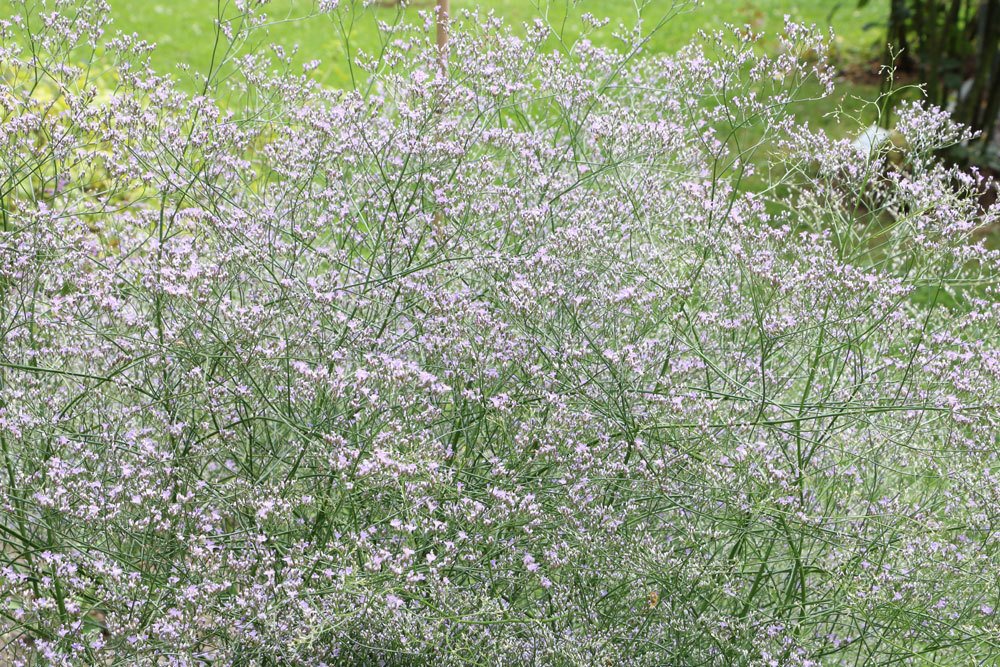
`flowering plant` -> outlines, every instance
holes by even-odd
[[[932,151],[963,133],[940,114],[913,106],[899,126],[911,149],[901,164],[875,145],[868,152],[797,123],[787,107],[833,85],[823,35],[789,23],[778,56],[761,55],[747,33],[704,35],[675,56],[642,55],[648,31],[624,31],[617,51],[581,40],[552,51],[545,23],[530,24],[520,37],[488,14],[456,17],[443,72],[431,24],[387,26],[383,53],[357,58],[367,77],[355,91],[326,90],[292,69],[289,57],[228,48],[193,96],[148,66],[149,44],[120,33],[101,46],[108,10],[104,2],[57,0],[56,11],[0,23],[0,455],[0,655],[4,664],[302,664],[806,665],[988,662],[997,655],[998,403],[1000,399],[996,254],[971,233],[998,218],[974,199],[985,181],[937,163]],[[257,1],[217,24],[221,45],[243,43],[268,20]]]

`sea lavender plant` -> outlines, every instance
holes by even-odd
[[[942,113],[915,106],[903,111],[898,129],[910,148],[903,160],[813,131],[788,113],[789,105],[834,84],[822,34],[790,22],[776,56],[764,55],[746,30],[701,36],[675,56],[644,54],[650,26],[621,30],[619,49],[596,48],[586,37],[552,48],[552,30],[541,20],[517,32],[481,12],[454,17],[446,70],[440,66],[433,21],[385,23],[382,52],[358,55],[356,90],[324,90],[285,53],[247,49],[267,27],[266,2],[241,2],[219,15],[217,56],[192,95],[149,66],[150,45],[129,34],[105,37],[109,9],[103,1],[57,0],[0,22],[0,663],[17,665],[783,665],[993,664],[997,657],[1000,383],[998,255],[972,233],[998,221],[974,196],[989,183],[934,161],[933,151],[964,136]],[[360,8],[328,2],[321,9],[341,19]]]

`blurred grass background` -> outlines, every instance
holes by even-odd
[[[633,26],[640,13],[647,31],[667,14],[672,15],[647,44],[649,52],[674,52],[695,37],[698,30],[714,30],[727,24],[746,25],[765,35],[762,45],[765,50],[777,50],[776,34],[781,31],[786,16],[836,33],[834,56],[837,67],[858,69],[881,55],[889,0],[872,0],[860,9],[857,0],[702,0],[698,7],[685,0],[471,0],[452,0],[452,13],[456,18],[465,10],[493,11],[520,32],[522,25],[541,17],[564,42],[571,43],[583,28],[582,13],[610,19],[610,24],[589,37],[595,44],[613,46],[617,41],[612,34],[618,25]],[[316,59],[322,63],[311,75],[329,87],[351,87],[353,74],[348,64],[359,52],[378,53],[382,37],[378,22],[420,21],[420,11],[431,12],[434,0],[413,0],[406,9],[365,7],[363,0],[340,0],[340,10],[329,15],[317,15],[318,0],[275,0],[265,7],[271,22],[265,29],[255,31],[248,49],[274,42],[288,49],[298,46],[294,66]],[[216,17],[232,17],[237,11],[232,0],[110,0],[113,21],[108,30],[108,37],[117,31],[132,33],[157,45],[151,60],[158,73],[173,73],[182,89],[201,91],[193,72],[207,73],[213,60]],[[833,97],[821,102],[794,106],[795,116],[815,127],[825,127],[835,135],[857,130],[856,126],[838,127],[827,113],[840,107],[852,114],[878,95],[877,86],[842,78]],[[18,0],[0,0],[0,15],[25,12],[25,5]],[[27,0],[26,7],[36,6],[41,0]],[[552,48],[559,48],[557,37],[552,38]],[[180,65],[190,65],[190,71],[183,71]]]
[[[705,0],[700,7],[683,8],[659,30],[649,44],[651,52],[673,52],[690,40],[699,29],[711,30],[722,27],[724,23],[747,24],[770,35],[781,30],[785,17],[835,30],[840,59],[862,59],[879,50],[889,0],[876,0],[859,9],[856,0]],[[398,8],[361,8],[356,0],[357,10],[346,13],[345,29],[329,16],[309,17],[317,9],[313,0],[275,0],[265,10],[275,23],[267,29],[269,39],[286,47],[299,45],[299,62],[318,59],[323,63],[314,74],[329,86],[346,86],[351,82],[346,63],[348,51],[376,51],[379,44],[377,20],[394,22]],[[160,72],[173,71],[177,63],[186,63],[198,70],[205,70],[211,60],[214,37],[213,21],[221,10],[225,16],[234,12],[229,3],[212,0],[112,0],[113,30],[134,33],[159,45],[152,61]],[[633,25],[637,16],[636,4],[630,0],[453,0],[454,16],[467,9],[492,10],[515,26],[542,17],[569,41],[581,32],[580,15],[586,12],[611,19],[611,25],[591,38],[596,44],[613,44],[612,28],[619,23]],[[671,0],[657,0],[643,12],[647,27],[656,22],[672,5]],[[416,21],[418,11],[430,9],[432,3],[425,0],[403,10],[406,17]],[[341,0],[343,6],[353,0]]]
[[[856,0],[705,0],[697,7],[686,6],[672,13],[673,0],[655,0],[641,14],[647,30],[669,12],[673,15],[647,45],[651,52],[673,52],[691,40],[699,29],[714,30],[728,23],[747,25],[765,34],[764,49],[776,48],[775,34],[782,29],[785,17],[835,31],[835,63],[843,68],[862,63],[880,55],[889,0],[872,0],[860,9]],[[341,7],[354,10],[336,12],[334,16],[311,16],[318,9],[315,0],[276,0],[266,7],[273,24],[253,37],[258,43],[275,42],[289,48],[298,45],[297,64],[317,59],[322,63],[312,75],[328,86],[349,87],[352,80],[348,62],[359,50],[376,54],[380,43],[377,21],[395,22],[401,10],[403,20],[419,20],[418,12],[431,10],[433,0],[419,0],[403,11],[398,8],[361,8],[361,0],[340,0]],[[183,86],[195,89],[192,75],[178,71],[177,64],[186,63],[196,72],[206,72],[212,59],[215,17],[234,13],[230,0],[111,0],[113,23],[110,29],[136,34],[158,45],[151,62],[160,73],[175,72]],[[516,27],[540,17],[566,41],[571,41],[582,31],[581,13],[610,18],[610,25],[591,36],[593,43],[614,45],[613,31],[618,24],[633,25],[638,15],[637,1],[627,0],[452,0],[452,14],[457,16],[464,10],[493,11]],[[821,104],[804,105],[795,113],[814,126],[831,127],[834,122],[824,114],[841,104],[852,113],[862,105],[859,99],[874,99],[878,88],[842,79],[834,97]]]
[[[729,23],[750,26],[771,35],[781,30],[786,15],[794,20],[835,29],[838,59],[858,61],[878,52],[889,0],[873,0],[860,9],[856,0],[702,0],[699,7],[691,7],[688,0],[679,0],[680,9],[655,35],[648,45],[652,52],[673,52],[690,40],[699,29],[712,30]],[[378,21],[394,22],[400,10],[405,19],[416,21],[421,10],[430,11],[434,0],[413,0],[407,9],[362,7],[362,0],[340,0],[341,7],[349,10],[334,13],[346,19],[341,23],[330,16],[310,16],[317,11],[317,0],[273,0],[265,10],[272,21],[270,27],[254,36],[258,42],[272,41],[288,48],[298,44],[297,62],[323,61],[314,74],[326,85],[342,87],[351,83],[346,57],[360,49],[371,53],[379,49]],[[196,71],[206,71],[211,61],[215,35],[213,22],[218,15],[231,16],[236,12],[231,0],[110,0],[113,22],[108,32],[134,33],[158,45],[151,62],[160,73],[176,72],[178,63],[186,63]],[[581,13],[610,18],[611,24],[591,37],[596,44],[611,45],[615,41],[611,34],[617,24],[634,25],[638,14],[637,4],[648,4],[642,15],[647,30],[672,8],[674,0],[469,0],[452,0],[452,14],[458,16],[463,10],[493,11],[516,27],[540,17],[568,42],[581,32]],[[3,0],[0,15],[24,12],[19,0]],[[40,0],[28,0],[28,8]],[[191,75],[180,75],[182,83]]]

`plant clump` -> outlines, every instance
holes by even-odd
[[[149,45],[121,33],[105,41],[105,3],[59,0],[54,10],[0,25],[0,663],[16,665],[664,665],[989,664],[998,654],[1000,319],[996,273],[999,257],[971,233],[998,216],[977,206],[984,179],[939,164],[932,153],[964,136],[943,114],[915,106],[904,112],[905,156],[832,138],[796,122],[788,106],[834,85],[822,34],[790,22],[778,56],[762,55],[747,32],[704,35],[673,57],[642,54],[649,28],[622,32],[620,49],[596,48],[586,38],[553,50],[544,22],[513,31],[491,16],[470,13],[453,21],[447,72],[440,67],[432,24],[387,26],[384,52],[357,56],[365,77],[354,91],[324,90],[281,54],[228,49],[194,96],[148,66]],[[256,3],[237,3],[240,13],[217,23],[221,44],[241,44],[267,23]]]

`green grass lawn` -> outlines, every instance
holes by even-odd
[[[843,62],[858,61],[876,54],[884,32],[880,25],[887,14],[888,0],[874,0],[859,10],[856,0],[702,0],[701,6],[673,9],[674,0],[649,0],[642,16],[647,32],[668,14],[672,17],[658,28],[647,46],[651,52],[673,52],[691,40],[699,29],[712,30],[729,23],[749,26],[765,34],[764,49],[772,48],[776,43],[774,36],[782,27],[785,17],[835,30],[837,59]],[[311,75],[331,87],[351,87],[353,74],[348,64],[358,52],[377,53],[382,39],[377,23],[419,19],[418,12],[431,9],[434,0],[415,0],[408,9],[362,8],[362,0],[341,0],[341,10],[331,15],[316,16],[316,0],[274,0],[266,8],[271,24],[253,35],[254,44],[279,43],[287,49],[297,46],[296,64],[319,59],[321,64]],[[231,0],[111,0],[113,22],[108,32],[135,33],[158,46],[151,57],[154,68],[161,73],[173,73],[182,88],[197,90],[194,72],[207,72],[213,60],[215,41],[214,19],[220,14],[230,17],[236,12]],[[540,17],[553,31],[552,48],[559,48],[558,38],[570,43],[581,31],[580,15],[585,12],[610,19],[610,25],[589,37],[596,43],[613,46],[615,26],[636,24],[638,0],[451,0],[455,17],[467,10],[494,11],[516,28]],[[816,126],[832,126],[825,113],[843,103],[853,111],[860,105],[851,98],[872,99],[876,90],[843,82],[833,100],[800,107],[796,114]],[[23,10],[18,1],[0,0],[0,16]],[[691,5],[687,0],[676,0],[679,5]],[[181,70],[180,65],[191,66],[189,71]]]
[[[674,51],[691,39],[698,29],[715,29],[726,23],[747,24],[771,34],[781,29],[784,16],[836,30],[839,51],[849,58],[872,52],[882,35],[880,28],[865,28],[884,20],[888,0],[877,0],[858,10],[855,0],[704,0],[701,7],[681,10],[656,33],[649,46],[651,51]],[[358,11],[338,13],[347,18],[341,23],[328,16],[306,18],[316,10],[314,0],[274,0],[266,10],[274,23],[255,39],[299,47],[298,62],[318,59],[323,62],[314,75],[330,86],[350,86],[351,77],[346,58],[360,49],[373,53],[380,45],[376,21],[395,22],[399,9],[360,9],[361,0],[341,0],[341,6],[358,5]],[[110,31],[134,32],[158,45],[152,61],[159,72],[177,72],[180,82],[190,82],[191,76],[176,70],[179,63],[189,64],[194,71],[205,71],[211,62],[214,40],[214,20],[219,12],[233,14],[230,0],[110,0],[114,20]],[[455,15],[469,9],[492,10],[516,26],[540,17],[547,21],[554,32],[570,40],[581,31],[580,15],[585,12],[612,19],[610,27],[593,36],[593,42],[613,44],[612,27],[620,23],[634,25],[637,13],[634,0],[452,0]],[[671,8],[673,0],[654,0],[643,14],[647,27],[653,27]],[[433,0],[420,0],[403,14],[416,21],[418,10],[432,6]],[[4,2],[0,14],[18,11],[15,2]]]
[[[859,10],[856,0],[704,0],[699,7],[689,7],[671,13],[672,0],[654,0],[642,15],[648,30],[668,13],[674,14],[650,39],[650,52],[673,52],[691,40],[699,29],[713,30],[727,23],[746,24],[766,34],[764,49],[775,45],[774,34],[781,30],[785,16],[835,31],[837,58],[843,62],[861,60],[877,52],[883,33],[880,22],[886,19],[888,0],[875,0]],[[317,59],[323,64],[312,74],[328,86],[343,87],[353,84],[348,62],[360,50],[374,54],[381,44],[377,21],[418,20],[417,12],[431,7],[434,0],[422,0],[407,9],[360,9],[360,0],[341,0],[342,7],[355,3],[358,10],[336,12],[337,20],[330,16],[310,16],[316,8],[314,0],[274,0],[267,10],[273,24],[255,36],[258,43],[277,42],[288,48],[298,45],[297,63]],[[230,3],[211,0],[111,0],[114,22],[111,29],[133,32],[157,44],[152,63],[159,72],[175,72],[182,86],[194,89],[192,74],[180,71],[177,64],[186,63],[195,72],[205,72],[211,63],[214,40],[213,21],[219,12],[232,14]],[[637,14],[634,0],[453,0],[453,12],[457,16],[465,10],[494,11],[516,27],[540,17],[546,21],[554,32],[569,43],[581,31],[580,15],[585,12],[612,19],[610,26],[591,36],[593,42],[614,45],[613,28],[619,24],[634,25]],[[832,126],[825,114],[843,101],[849,110],[859,107],[853,97],[871,99],[877,91],[843,82],[832,101],[802,107],[797,113],[815,126]]]
[[[642,18],[645,32],[658,25],[648,45],[649,52],[674,52],[694,38],[699,30],[714,30],[727,24],[747,25],[764,34],[763,49],[776,50],[776,35],[782,28],[785,16],[836,32],[834,57],[842,64],[868,59],[878,53],[889,0],[874,0],[859,9],[856,0],[703,0],[696,8],[688,1],[676,0],[646,0]],[[288,49],[296,46],[295,65],[316,59],[322,63],[311,75],[330,87],[351,87],[354,74],[348,64],[360,51],[377,54],[384,36],[378,29],[378,22],[419,21],[421,12],[431,10],[434,0],[415,0],[408,9],[362,7],[362,0],[340,0],[341,9],[330,15],[316,15],[317,0],[275,0],[267,6],[268,26],[254,32],[249,49],[275,42]],[[237,12],[230,0],[110,0],[113,20],[107,35],[117,32],[134,33],[157,45],[151,60],[156,71],[174,75],[182,89],[201,90],[194,73],[205,73],[218,58],[214,23],[217,16],[233,17]],[[468,10],[494,11],[520,32],[524,24],[540,18],[548,24],[552,33],[551,48],[560,48],[559,40],[569,44],[580,34],[583,24],[579,17],[586,12],[610,20],[610,25],[588,36],[595,43],[611,46],[617,44],[613,33],[618,25],[635,25],[639,0],[451,0],[455,18]],[[841,81],[834,96],[821,102],[795,105],[794,112],[799,119],[838,135],[857,130],[851,123],[840,127],[828,112],[841,107],[854,114],[878,93],[875,88]],[[0,16],[24,10],[17,1],[0,0]]]

